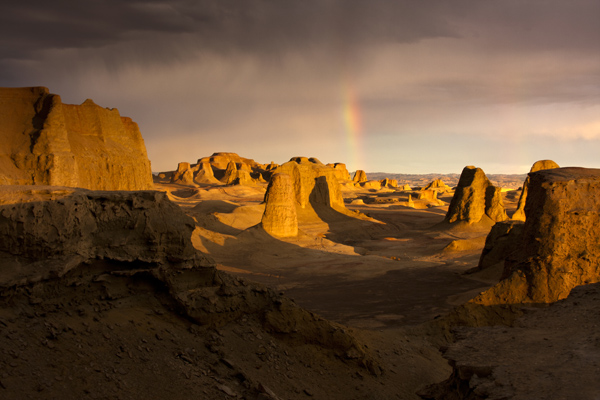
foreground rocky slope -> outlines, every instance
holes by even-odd
[[[0,395],[10,399],[32,398],[194,398],[303,399],[309,397],[335,399],[410,398],[421,384],[440,380],[448,373],[433,349],[396,336],[395,365],[407,365],[394,371],[371,352],[351,331],[298,307],[294,302],[263,286],[249,283],[216,270],[211,260],[194,249],[190,240],[195,223],[159,192],[104,192],[31,186],[2,188],[0,210],[1,269],[0,280]],[[412,357],[404,359],[400,355],[408,352]]]
[[[457,342],[449,347],[445,354],[453,366],[454,371],[450,378],[440,384],[434,385],[420,392],[424,399],[464,399],[468,400],[497,399],[527,400],[532,399],[597,399],[600,395],[598,380],[600,373],[600,334],[595,316],[600,314],[600,283],[576,287],[568,298],[543,309],[528,309],[525,316],[516,321],[514,327],[496,326],[473,328],[458,328],[456,332]]]
[[[102,108],[89,99],[80,105],[63,104],[59,96],[52,94],[44,87],[26,88],[0,88],[0,185],[49,185],[78,187],[100,190],[138,190],[151,189],[153,185],[150,165],[143,140],[136,123],[129,118],[119,116],[118,110]]]

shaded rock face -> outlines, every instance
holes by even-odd
[[[263,215],[261,223],[263,228],[271,235],[279,237],[293,237],[298,235],[298,219],[296,209],[296,203],[292,178],[288,174],[278,173],[273,175],[269,183],[265,197],[265,211]]]
[[[97,190],[143,190],[153,188],[151,169],[143,140],[137,125],[131,119],[120,116],[118,110],[102,108],[89,99],[80,105],[63,104],[59,96],[50,93],[46,87],[28,88],[0,88],[0,172],[0,185],[45,185],[79,187]]]
[[[528,175],[523,184],[523,189],[520,197],[518,203],[517,209],[513,215],[512,219],[521,221],[525,221],[525,207],[529,184],[530,184],[530,179]],[[551,160],[541,160],[534,163],[530,170],[530,173],[548,169],[553,169],[560,168],[558,164]]]
[[[236,164],[232,161],[230,161],[225,172],[222,182],[228,185],[251,185],[255,184],[255,180],[251,177],[249,168],[246,164],[242,164],[240,169],[238,169]]]
[[[364,182],[368,181],[367,176],[364,170],[357,170],[353,178],[353,182],[362,183],[360,182]]]
[[[301,208],[307,208],[319,205],[323,205],[343,212],[347,211],[344,204],[340,186],[333,168],[311,161],[305,157],[297,157],[279,167],[273,172],[286,174],[291,177],[293,184],[295,200],[297,205]]]
[[[486,238],[485,244],[477,268],[481,270],[491,267],[499,263],[503,263],[508,258],[514,257],[519,250],[522,242],[523,226],[523,221],[502,221],[495,224]]]
[[[493,186],[483,171],[479,168],[471,166],[467,166],[463,170],[447,213],[445,219],[447,223],[464,222],[471,224],[481,222],[486,219],[495,222],[507,220],[508,218],[505,211],[501,194],[501,189]]]
[[[396,179],[392,179],[386,178],[380,181],[382,187],[395,188],[398,186],[398,182]]]
[[[600,170],[579,168],[544,169],[530,174],[529,193],[525,207],[527,218],[523,226],[522,242],[517,257],[506,261],[502,280],[496,285],[471,301],[483,304],[522,303],[527,302],[542,303],[553,302],[566,297],[572,288],[578,285],[592,283],[600,281],[600,254],[598,226],[600,225]]]
[[[36,196],[30,201],[16,203],[10,200],[30,196],[31,191],[18,186],[4,186],[0,191],[4,204],[0,204],[0,251],[6,255],[10,261],[5,262],[0,273],[0,281],[4,285],[13,285],[31,280],[36,281],[62,275],[83,262],[94,259],[114,260],[120,262],[136,262],[155,265],[174,263],[188,266],[211,265],[210,261],[193,247],[190,240],[191,234],[195,227],[193,219],[187,216],[161,192],[148,191],[134,192],[110,192],[78,190],[60,190],[44,187],[35,190]]]

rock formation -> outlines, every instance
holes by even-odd
[[[210,163],[214,168],[221,169],[226,169],[231,161],[232,162],[238,165],[245,164],[253,168],[262,166],[253,160],[241,157],[238,154],[229,152],[215,152],[211,156],[202,158],[197,161],[198,164],[206,162]]]
[[[471,166],[467,166],[463,170],[444,221],[449,223],[460,222],[471,224],[487,221],[489,223],[507,220],[508,218],[505,211],[500,188],[493,186],[482,169]]]
[[[381,179],[380,183],[382,187],[392,188],[396,188],[398,185],[398,183],[396,179],[390,179],[386,178],[382,180]]]
[[[409,184],[405,184],[400,188],[404,191],[410,191],[412,190]]]
[[[519,250],[522,242],[523,221],[509,221],[498,222],[493,226],[486,238],[485,244],[478,264],[477,269],[481,270],[491,267],[500,263],[504,264],[506,259],[515,257]]]
[[[513,215],[512,219],[521,221],[525,221],[525,206],[528,190],[530,179],[528,175],[523,185],[523,189],[520,197],[518,203],[517,209]],[[551,160],[541,160],[534,163],[530,170],[530,173],[542,170],[560,168],[558,164]]]
[[[337,178],[339,182],[349,181],[350,180],[350,176],[345,164],[343,163],[335,163],[331,164],[327,164],[328,167],[332,167],[334,170]]]
[[[150,191],[132,192],[117,191],[112,193],[88,191],[80,189],[68,190],[43,187],[36,189],[19,186],[1,186],[0,191],[0,252],[11,255],[20,261],[15,265],[6,264],[1,273],[1,282],[6,286],[61,276],[81,263],[97,259],[143,263],[156,265],[178,263],[187,268],[196,265],[212,265],[205,256],[195,250],[189,240],[195,226],[193,220],[182,212],[178,206],[168,200],[166,193]]]
[[[353,182],[358,183],[366,182],[368,180],[367,177],[367,176],[364,170],[357,170],[353,178]]]
[[[553,302],[566,297],[574,286],[600,281],[600,248],[597,244],[600,238],[597,228],[600,224],[600,203],[598,199],[600,192],[600,170],[579,168],[544,169],[530,174],[529,191],[525,208],[527,218],[523,226],[520,249],[514,259],[507,259],[501,282],[476,298],[472,302],[483,304],[521,303],[526,302],[542,303]]]
[[[152,174],[143,139],[136,124],[129,118],[119,116],[118,110],[102,108],[89,99],[80,105],[64,105],[59,96],[52,94],[44,87],[27,88],[0,88],[0,185],[45,185],[78,187],[103,190],[141,190],[153,188]]]
[[[194,183],[194,175],[189,162],[182,162],[178,164],[178,167],[171,177],[171,183],[179,183],[187,185],[190,185]]]
[[[271,235],[279,237],[292,237],[298,235],[298,219],[296,209],[296,202],[293,181],[289,175],[281,173],[276,173],[271,178],[265,196],[265,211],[263,215],[261,223],[263,228]]]
[[[424,188],[421,190],[435,190],[435,191],[443,193],[453,190],[440,179],[436,179],[430,183]]]
[[[195,166],[196,172],[194,178],[194,182],[198,184],[218,184],[219,182],[215,177],[211,164],[207,162],[200,162]]]
[[[348,211],[345,207],[339,183],[337,179],[335,170],[311,159],[304,157],[295,157],[290,161],[283,164],[276,169],[273,173],[282,173],[290,176],[293,183],[295,199],[297,204],[300,208],[314,207],[316,205],[323,205],[344,212]]]

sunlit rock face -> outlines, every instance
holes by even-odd
[[[0,184],[11,185],[47,185],[77,187],[102,190],[140,190],[153,188],[151,169],[143,140],[137,125],[129,118],[119,116],[118,110],[102,108],[89,99],[80,105],[64,105],[59,96],[52,94],[44,87],[27,88],[0,88],[0,172]]]
[[[337,179],[341,182],[348,181],[350,180],[350,176],[345,164],[343,163],[335,163],[331,164],[327,164],[328,167],[332,167],[334,169]]]
[[[443,193],[453,190],[440,179],[436,179],[427,185],[423,190],[435,190],[435,191]]]
[[[235,153],[227,152],[215,152],[211,156],[202,158],[197,161],[198,164],[202,163],[207,162],[215,168],[220,169],[226,169],[229,163],[231,162],[235,163],[238,168],[241,168],[241,164],[246,164],[252,168],[262,167],[262,165],[256,162],[252,159],[242,157]]]
[[[529,184],[530,184],[530,179],[528,175],[524,182],[521,195],[519,199],[517,209],[511,218],[514,220],[525,221],[526,216],[525,213],[525,207]],[[552,169],[561,168],[558,164],[551,160],[541,160],[534,163],[530,170],[530,173],[548,169]]]
[[[365,182],[368,180],[367,177],[366,172],[363,170],[357,170],[353,178],[353,181],[357,183]]]
[[[339,182],[336,177],[336,173],[334,169],[323,164],[314,159],[309,159],[305,157],[296,157],[276,168],[274,172],[288,174],[291,178],[293,183],[295,200],[300,208],[314,207],[316,205],[324,205],[343,212],[347,211],[344,204]]]
[[[298,235],[298,219],[296,209],[296,202],[294,192],[294,185],[292,179],[289,175],[282,173],[278,173],[273,175],[269,183],[265,197],[265,210],[261,222],[263,227],[269,234],[279,237],[292,237]]]
[[[552,302],[565,298],[574,286],[600,281],[600,234],[598,230],[600,223],[600,170],[579,168],[558,168],[538,171],[530,174],[529,191],[525,208],[527,218],[523,226],[520,249],[517,257],[506,261],[502,281],[473,300],[478,303],[487,304],[518,303],[526,302],[543,303]]]
[[[447,223],[462,222],[470,224],[487,221],[492,222],[504,221],[508,219],[505,210],[501,194],[501,188],[495,187],[489,180],[482,169],[471,166],[467,166],[463,170],[447,213],[445,219]]]

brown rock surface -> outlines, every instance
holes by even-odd
[[[353,180],[353,182],[360,183],[368,181],[367,176],[364,170],[357,170],[354,175]]]
[[[332,164],[327,164],[327,166],[332,167],[335,171],[336,176],[338,180],[338,181],[342,182],[351,180],[350,176],[345,164],[343,163],[334,163]]]
[[[313,207],[316,205],[324,205],[343,212],[347,212],[344,203],[339,183],[337,179],[334,169],[326,166],[321,163],[312,162],[307,157],[296,157],[280,166],[273,172],[286,174],[290,176],[292,180],[297,204],[302,208]]]
[[[463,222],[471,224],[487,221],[488,223],[502,221],[508,219],[504,207],[501,194],[501,189],[493,186],[482,170],[472,166],[467,166],[463,170],[447,213],[445,219],[447,223]]]
[[[513,215],[512,219],[521,221],[525,221],[525,207],[529,184],[530,184],[530,179],[528,175],[523,184],[523,188],[518,203],[517,209]],[[541,160],[534,163],[530,170],[530,173],[539,171],[540,170],[560,168],[558,164],[551,160]]]
[[[151,170],[144,143],[137,125],[131,119],[120,116],[118,110],[102,108],[87,99],[82,105],[63,105],[59,96],[50,93],[46,87],[27,88],[0,88],[0,170],[2,174],[0,184],[39,185],[54,185],[103,190],[145,190],[153,187]]]
[[[269,234],[279,237],[292,237],[298,235],[298,218],[296,210],[296,202],[293,181],[289,175],[281,173],[275,173],[272,177],[269,183],[265,197],[266,208],[261,221],[262,226]]]
[[[504,261],[508,258],[513,258],[517,253],[521,247],[522,242],[523,222],[519,221],[502,221],[496,223],[492,228],[485,240],[485,244],[477,267],[479,270],[488,268],[500,263],[504,264]]]
[[[517,320],[514,326],[494,326],[474,328],[456,328],[457,342],[451,345],[444,355],[454,368],[450,378],[442,383],[430,386],[420,392],[423,399],[511,399],[518,400],[541,399],[596,399],[600,394],[598,379],[600,360],[600,350],[597,320],[591,317],[600,314],[600,284],[575,287],[568,298],[546,308],[531,309]]]
[[[449,186],[444,183],[441,179],[436,179],[430,183],[424,188],[421,190],[433,190],[444,193],[452,190]]]
[[[171,183],[180,183],[185,185],[189,185],[194,183],[194,176],[193,171],[191,168],[190,163],[186,162],[182,162],[178,164],[178,167],[171,177]]]
[[[599,240],[597,227],[600,223],[600,203],[597,198],[600,191],[600,170],[579,168],[544,169],[530,174],[529,194],[525,208],[528,217],[523,226],[523,240],[517,257],[506,262],[502,281],[473,300],[478,303],[485,304],[520,303],[526,302],[543,303],[552,302],[565,298],[574,286],[600,281],[600,249],[597,245]]]
[[[227,152],[217,152],[212,155],[208,157],[203,157],[197,161],[198,164],[206,162],[210,163],[214,167],[220,169],[226,169],[231,161],[239,165],[246,164],[253,168],[261,165],[251,159],[244,158],[235,153]]]

